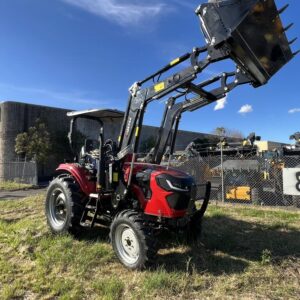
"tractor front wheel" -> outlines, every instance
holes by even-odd
[[[49,227],[52,232],[57,234],[70,233],[76,233],[80,227],[80,220],[83,212],[84,206],[84,196],[81,191],[79,186],[72,176],[68,175],[61,175],[53,180],[48,187],[45,204],[45,212],[47,223]]]
[[[114,219],[111,225],[110,234],[110,239],[114,250],[121,263],[128,268],[134,270],[141,270],[151,265],[157,252],[157,243],[153,235],[153,229],[145,224],[140,214],[132,210],[125,210],[118,214]]]

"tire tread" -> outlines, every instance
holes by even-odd
[[[50,184],[48,188],[46,201],[45,206],[46,217],[48,226],[53,233],[76,233],[80,227],[80,221],[84,206],[82,201],[84,197],[79,185],[71,175],[67,174],[62,174],[54,179]],[[68,204],[71,209],[70,215],[67,222],[64,226],[59,232],[52,226],[50,221],[47,215],[48,211],[47,209],[49,193],[51,193],[51,190],[54,185],[60,186],[65,195],[67,199]]]

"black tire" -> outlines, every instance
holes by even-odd
[[[140,214],[132,210],[125,210],[116,215],[111,225],[110,232],[110,238],[112,245],[117,257],[124,266],[132,270],[142,270],[152,265],[157,252],[157,243],[154,237],[153,230],[151,227],[146,225],[145,222]]]
[[[50,229],[53,233],[58,234],[70,233],[74,234],[80,230],[80,221],[84,208],[84,204],[85,198],[78,184],[73,177],[67,174],[64,174],[54,179],[50,184],[48,188],[46,197],[45,206],[45,213],[48,225]]]

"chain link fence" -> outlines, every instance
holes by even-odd
[[[29,184],[33,185],[37,185],[38,183],[37,165],[36,162],[32,161],[24,161],[18,160],[20,161],[10,161],[8,162],[4,161],[0,161],[0,182],[8,181],[12,181],[12,182]]]
[[[204,156],[196,155],[188,156],[184,154],[182,155],[174,155],[164,164],[169,164],[170,166],[186,172],[194,177],[196,185],[200,186],[209,180],[212,184],[211,199],[223,203],[238,203],[269,206],[283,206],[300,207],[300,156],[269,157],[257,156],[248,157],[219,155],[217,156]],[[287,169],[292,174],[287,177],[283,175]],[[200,189],[197,193],[198,196],[203,195],[203,193]]]

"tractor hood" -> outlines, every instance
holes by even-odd
[[[205,37],[208,46],[223,50],[227,54],[237,63],[239,67],[253,78],[254,86],[259,86],[264,84],[281,68],[293,58],[293,54],[286,36],[285,32],[290,26],[284,28],[280,18],[280,14],[286,7],[280,11],[278,11],[274,0],[212,0],[199,6],[196,12],[200,19],[201,23],[201,28]]]

